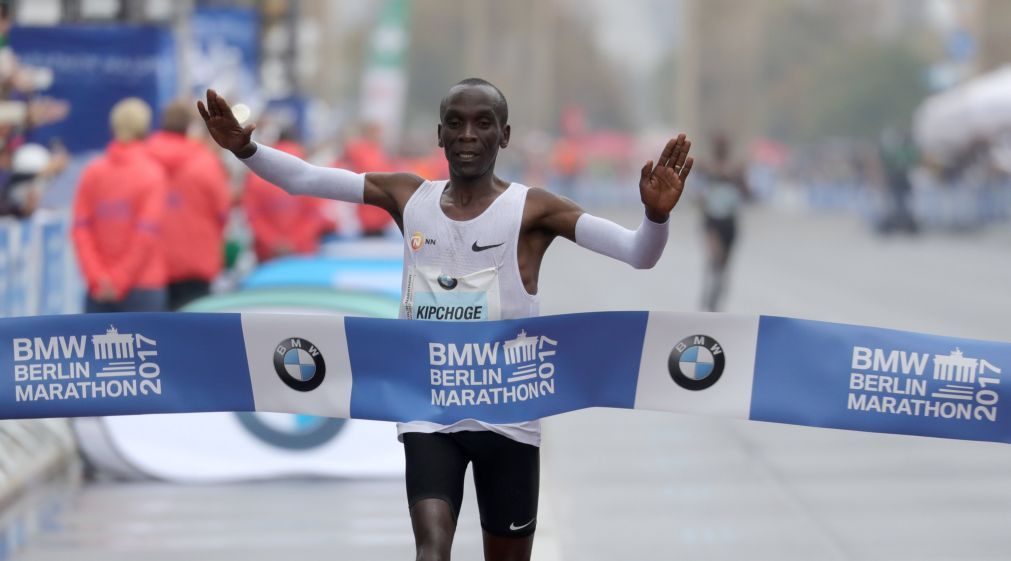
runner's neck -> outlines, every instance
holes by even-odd
[[[440,205],[446,215],[454,220],[468,220],[478,216],[486,210],[495,200],[499,196],[507,190],[510,184],[492,175],[482,177],[473,182],[457,179],[451,179],[444,189],[440,201]]]

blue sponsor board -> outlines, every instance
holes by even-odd
[[[176,72],[175,45],[171,28],[155,26],[91,25],[64,25],[48,27],[14,27],[10,33],[10,43],[23,64],[52,69],[54,78],[52,86],[42,94],[70,103],[70,113],[64,120],[38,128],[32,134],[33,141],[45,143],[58,137],[72,153],[102,149],[110,141],[109,112],[114,104],[124,98],[133,96],[143,99],[151,105],[157,118],[161,108],[176,95]]]
[[[73,321],[50,317],[31,317],[0,323],[0,363],[8,366],[0,376],[0,418],[54,417],[214,411],[250,411],[254,405],[239,314],[135,314],[93,314],[73,317]]]
[[[424,420],[448,424],[460,419],[473,418],[492,423],[510,423],[539,418],[586,407],[633,408],[647,316],[646,312],[606,312],[485,322],[394,321],[364,318],[346,318],[345,323],[354,383],[351,399],[351,417],[405,421]]]
[[[796,319],[761,316],[750,418],[755,420],[844,429],[975,440],[1011,442],[1011,422],[1007,408],[1011,398],[1011,381],[1003,380],[1011,370],[1011,348],[1008,344]]]

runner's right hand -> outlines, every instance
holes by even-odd
[[[255,151],[255,146],[251,142],[251,135],[255,127],[254,123],[243,128],[238,122],[232,113],[231,108],[225,99],[217,94],[214,90],[208,89],[206,95],[206,107],[203,101],[198,100],[197,105],[198,110],[205,123],[210,134],[219,146],[230,151],[238,157],[247,157]]]

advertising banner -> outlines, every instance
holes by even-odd
[[[642,409],[719,416],[819,427],[1011,443],[1011,427],[1005,411],[1011,384],[1002,384],[1002,372],[1011,366],[1011,344],[769,316],[655,312],[598,312],[495,321],[449,322],[290,314],[124,314],[0,319],[0,418],[19,418],[225,411],[288,412],[322,417],[400,421],[421,420],[447,424],[471,418],[493,423],[520,422],[591,407]]]

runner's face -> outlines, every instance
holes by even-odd
[[[453,175],[464,178],[478,177],[493,171],[499,149],[508,146],[510,125],[501,123],[495,109],[497,98],[493,90],[482,86],[457,86],[450,94],[438,128],[439,138],[439,146],[443,148]]]

